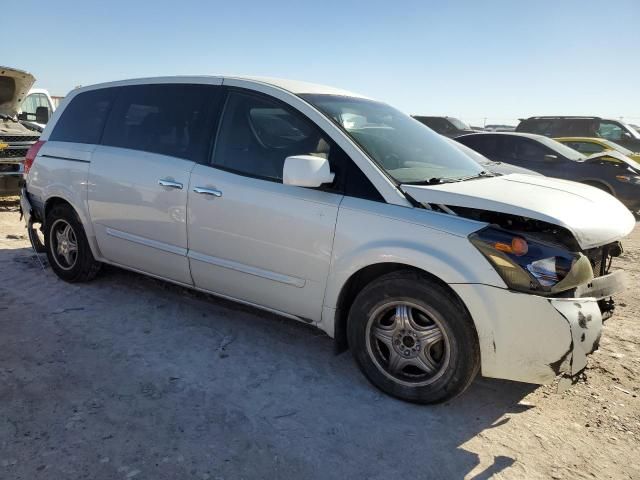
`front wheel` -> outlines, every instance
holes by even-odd
[[[81,282],[90,280],[95,277],[100,269],[101,264],[95,260],[89,246],[83,227],[74,210],[69,205],[64,204],[53,207],[46,219],[44,235],[46,251],[49,263],[56,274],[62,279],[68,282]]]
[[[410,271],[399,271],[382,276],[365,287],[357,296],[350,310],[348,321],[348,339],[354,356],[360,368],[368,379],[384,392],[404,400],[419,403],[438,403],[452,398],[463,392],[470,384],[479,370],[480,356],[478,341],[472,320],[460,301],[448,290],[437,282],[422,274]]]

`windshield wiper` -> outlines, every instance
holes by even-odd
[[[410,182],[402,182],[403,184],[410,185],[436,185],[440,184],[447,183],[457,182],[458,180],[454,178],[437,177],[433,177],[433,178],[422,180]]]
[[[477,174],[469,176],[463,177],[435,177],[428,179],[412,182],[402,182],[403,184],[410,185],[435,185],[447,183],[451,183],[460,182],[464,181],[478,178],[491,177],[495,176],[494,174],[483,170]]]

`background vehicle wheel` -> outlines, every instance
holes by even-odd
[[[56,274],[62,279],[69,282],[80,282],[92,280],[99,272],[101,264],[95,260],[89,247],[83,227],[74,210],[67,204],[55,206],[47,216],[45,228],[45,246],[49,263]]]
[[[462,393],[474,379],[480,367],[480,352],[474,325],[467,311],[450,291],[427,276],[414,271],[400,271],[383,275],[369,284],[357,295],[350,309],[347,328],[349,344],[358,365],[368,379],[376,386],[385,392],[401,399],[418,403],[435,403],[450,399]]]

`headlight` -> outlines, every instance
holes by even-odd
[[[589,259],[580,253],[573,253],[559,246],[542,242],[493,227],[489,227],[471,235],[469,239],[491,263],[510,289],[545,295],[565,291],[587,282],[594,278],[593,271]]]
[[[640,176],[634,175],[616,175],[616,179],[621,182],[626,183],[630,183],[640,185]]]

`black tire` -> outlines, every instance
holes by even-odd
[[[101,265],[93,256],[90,248],[81,222],[73,208],[67,204],[60,204],[52,208],[46,219],[44,232],[46,253],[51,267],[60,279],[71,283],[88,281],[94,278],[99,272]],[[70,253],[73,247],[66,249],[67,257],[57,252],[58,234],[63,234],[67,226],[71,229],[67,236],[75,242],[68,242],[67,245],[75,245],[75,254]]]
[[[472,382],[480,369],[480,350],[474,324],[468,313],[457,297],[443,286],[426,275],[415,271],[403,270],[381,276],[363,288],[356,297],[349,311],[347,333],[350,347],[358,365],[366,377],[377,387],[388,394],[403,400],[424,404],[436,403],[448,400],[462,393]],[[399,329],[400,325],[410,325],[407,329]],[[407,318],[406,323],[400,322],[399,317]],[[405,317],[398,312],[410,312]],[[391,366],[393,357],[396,367]],[[440,341],[436,331],[440,331]]]

